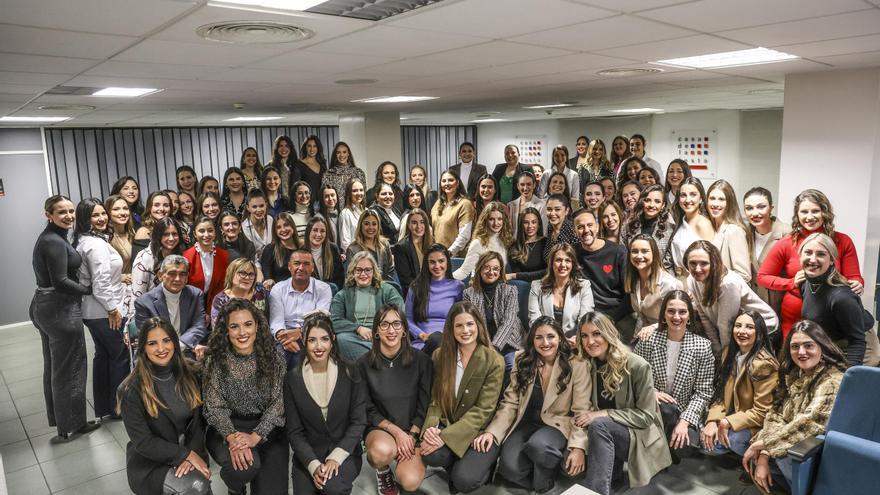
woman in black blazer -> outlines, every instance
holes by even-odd
[[[205,444],[205,429],[201,411],[202,399],[198,380],[181,353],[179,339],[171,324],[155,316],[144,322],[140,329],[140,344],[134,370],[119,387],[117,412],[122,415],[124,425],[130,440],[126,449],[126,464],[129,487],[136,495],[151,495],[167,493],[198,495],[210,493],[210,472]]]
[[[378,195],[370,208],[376,211],[379,216],[382,235],[386,237],[391,244],[395,244],[399,237],[399,231],[403,226],[401,223],[404,209],[397,207],[397,199],[399,193],[402,197],[403,193],[387,184],[382,184],[378,186]]]
[[[286,434],[295,457],[292,468],[293,491],[297,494],[320,494],[346,495],[351,493],[354,480],[360,472],[362,464],[361,440],[367,423],[365,406],[366,396],[365,388],[356,371],[340,360],[338,347],[330,319],[325,313],[314,313],[307,316],[303,323],[303,338],[306,353],[301,365],[290,370],[285,378],[283,391],[286,417]]]
[[[430,220],[428,215],[424,210],[417,208],[410,211],[406,218],[405,234],[402,240],[391,247],[395,267],[405,299],[411,284],[421,270],[421,263],[424,253],[434,242],[433,236],[430,230]]]
[[[308,220],[304,240],[305,247],[311,251],[314,261],[315,271],[312,277],[325,282],[336,285],[336,290],[340,290],[344,284],[344,264],[341,258],[339,249],[336,244],[332,242],[330,235],[330,224],[323,216],[317,215]]]

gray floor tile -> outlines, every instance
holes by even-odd
[[[0,422],[0,445],[4,445],[27,439],[27,436],[20,420],[17,418],[9,421]]]
[[[26,341],[18,342],[0,347],[0,359],[5,359],[13,356],[25,354],[33,356],[40,356],[42,351],[42,343],[38,340],[28,340]]]
[[[14,402],[10,401],[0,402],[0,422],[8,421],[13,419],[17,419],[19,415],[16,409]]]
[[[61,490],[53,493],[60,495],[83,495],[106,494],[119,494],[128,493],[130,492],[125,469],[90,480],[84,483]]]
[[[14,399],[14,404],[19,416],[28,416],[40,412],[45,412],[45,399],[44,395],[40,393],[41,394],[33,394]]]
[[[124,452],[117,443],[110,442],[64,456],[42,463],[41,467],[51,490],[56,492],[66,488],[75,486],[105,475],[110,474],[125,468],[125,457]]]
[[[42,377],[43,373],[43,366],[41,358],[40,360],[29,363],[29,364],[20,366],[0,372],[3,376],[5,383],[9,384],[36,377]]]
[[[37,464],[37,460],[28,440],[20,441],[0,446],[0,454],[3,460],[3,469],[8,472],[16,471]]]
[[[34,377],[15,382],[7,385],[9,392],[13,399],[30,395],[38,394],[42,394],[43,390],[43,381],[42,376],[36,376]]]
[[[31,355],[24,354],[8,357],[0,361],[0,370],[4,371],[13,369],[23,365],[27,365],[34,362],[36,360],[41,362],[41,355]]]
[[[48,495],[50,491],[41,471],[40,466],[35,465],[27,468],[6,474],[7,487],[9,491],[9,495]]]
[[[68,455],[72,453],[90,449],[90,448],[107,443],[115,443],[115,438],[109,430],[102,427],[88,434],[79,436],[66,443],[60,444],[52,444],[51,439],[55,436],[55,432],[31,438],[30,440],[36,457],[41,463]]]
[[[23,342],[27,342],[31,341],[42,342],[36,330],[33,326],[24,326],[13,329],[6,329],[0,333],[0,343],[1,341],[0,347],[5,347],[17,344]]]
[[[128,436],[122,421],[112,421],[106,423],[102,425],[102,429],[108,429],[111,433],[122,446],[126,445],[129,440]]]
[[[0,384],[0,403],[5,402],[11,402],[12,400],[11,394],[10,394],[6,385],[2,384],[1,386]]]
[[[40,411],[31,415],[23,416],[21,419],[28,437],[32,438],[50,433],[57,433],[57,429],[49,425],[46,412],[44,411]]]

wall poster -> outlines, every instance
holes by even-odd
[[[549,149],[546,135],[532,135],[530,136],[516,136],[516,143],[520,152],[520,163],[528,165],[537,164],[541,165],[546,169],[548,164],[547,159]]]
[[[716,129],[707,130],[672,130],[672,151],[671,155],[673,159],[681,159],[687,162],[694,176],[701,178],[717,179],[718,161],[718,133]]]

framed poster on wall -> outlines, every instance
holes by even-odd
[[[718,162],[718,129],[705,129],[703,130],[672,130],[672,158],[684,160],[689,166],[694,176],[701,178],[713,179],[717,178]]]
[[[546,135],[534,135],[530,136],[516,136],[516,143],[520,152],[520,163],[529,165],[538,164],[542,166],[546,169],[547,165],[548,147]]]

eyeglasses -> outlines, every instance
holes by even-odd
[[[385,321],[379,322],[379,328],[382,330],[387,330],[392,327],[394,330],[400,330],[403,326],[403,322],[400,320],[396,320],[391,322]]]
[[[359,268],[354,268],[354,274],[359,275],[363,275],[372,274],[373,272],[373,267],[361,268],[357,267]]]
[[[500,267],[494,266],[488,266],[488,265],[483,267],[481,271],[487,273],[500,273],[501,269]]]
[[[240,277],[244,279],[249,279],[257,277],[255,272],[249,272],[239,271],[235,273]]]

